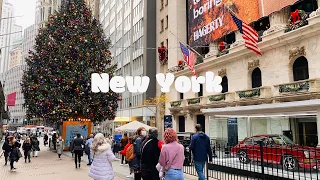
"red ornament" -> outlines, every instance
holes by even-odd
[[[178,65],[182,65],[183,63],[182,59],[181,61],[180,59],[178,62]]]
[[[219,42],[219,51],[221,51],[225,50],[226,46],[225,47],[225,42]]]
[[[97,35],[94,35],[93,38],[97,38]]]
[[[291,18],[292,22],[291,20],[292,24],[296,22],[296,21],[300,21],[301,18],[299,14],[299,10],[297,8],[295,11],[290,13]]]
[[[60,69],[62,69],[62,66],[59,66]]]

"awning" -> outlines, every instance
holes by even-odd
[[[130,122],[131,120],[131,118],[129,117],[116,117],[113,122]]]
[[[202,109],[202,112],[209,115],[222,117],[225,116],[232,117],[230,116],[237,117],[243,117],[241,116],[249,117],[253,117],[276,116],[284,116],[307,115],[316,115],[317,111],[320,107],[320,100],[308,100],[304,101],[300,101],[288,102],[269,104],[256,105],[246,106],[230,107],[222,108],[218,108]]]
[[[136,132],[138,128],[143,127],[147,130],[149,130],[151,127],[138,121],[133,121],[129,123],[119,127],[114,130],[117,132]]]

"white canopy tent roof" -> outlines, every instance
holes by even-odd
[[[137,129],[141,127],[143,127],[147,130],[149,130],[151,127],[138,121],[133,121],[129,123],[119,127],[114,130],[117,132],[136,132]]]

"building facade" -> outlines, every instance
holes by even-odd
[[[10,118],[8,122],[8,125],[19,126],[23,125],[26,118],[26,109],[23,107],[24,101],[23,93],[21,91],[21,85],[23,73],[24,70],[26,70],[26,65],[19,65],[12,68],[8,71],[7,72],[5,76],[5,81],[3,81],[4,85],[4,92],[5,96],[10,95],[8,94],[16,93],[16,97],[15,106],[9,106],[8,109],[10,116]]]
[[[266,30],[258,31],[262,38],[258,45],[263,55],[259,56],[246,48],[240,32],[234,32],[234,38],[227,53],[222,55],[218,48],[218,42],[212,42],[204,56],[203,62],[198,63],[195,67],[198,76],[205,76],[206,72],[211,71],[222,78],[222,93],[209,93],[204,90],[206,85],[202,85],[198,93],[190,92],[178,93],[173,85],[169,94],[171,101],[166,107],[167,113],[173,116],[173,127],[179,132],[194,132],[194,124],[201,124],[204,132],[208,134],[216,142],[233,145],[247,137],[259,134],[285,134],[297,144],[312,146],[320,145],[320,139],[317,135],[320,131],[320,94],[319,83],[320,75],[319,71],[320,65],[318,58],[320,54],[319,33],[320,16],[317,10],[320,2],[314,1],[312,6],[300,4],[290,6],[264,17],[268,23]],[[175,1],[169,1],[168,7],[169,23],[169,31],[178,36],[181,41],[187,42],[187,24],[178,24],[185,14],[187,13],[178,7],[186,7],[186,4],[179,4]],[[187,68],[178,68],[177,60],[182,59],[181,50],[171,50],[172,47],[179,47],[179,43],[169,34],[168,72],[174,73],[175,77],[183,76],[192,77],[192,72]],[[312,7],[308,9],[302,9],[308,13],[308,25],[292,30],[287,30],[288,20],[291,12],[295,11],[296,7]],[[163,13],[156,21],[161,22],[165,15]],[[158,43],[164,40],[160,33],[161,39]],[[174,15],[179,13],[179,19]],[[169,9],[176,9],[174,13]]]
[[[10,51],[10,63],[9,67],[10,69],[12,68],[20,65],[22,60],[22,46],[20,46],[22,45],[18,46],[14,48]]]
[[[65,1],[63,0],[37,0],[36,7],[36,15],[35,22],[37,27],[36,29],[42,28],[45,27],[45,23],[48,21],[49,15],[50,15],[55,12],[53,11],[58,11],[61,6],[61,4]]]
[[[2,14],[2,18],[7,18],[1,20],[0,41],[1,51],[0,72],[0,73],[4,73],[5,72],[9,69],[10,57],[10,52],[13,47],[17,45],[18,44],[14,44],[14,42],[22,37],[22,27],[18,25],[15,24],[15,19],[13,18],[15,15],[13,5],[7,2],[9,1],[4,1],[3,4]]]
[[[110,38],[112,45],[111,50],[114,57],[114,63],[117,64],[117,68],[116,75],[123,76],[146,76],[150,77],[149,89],[144,93],[130,93],[128,90],[121,94],[122,99],[119,103],[119,107],[116,118],[128,117],[128,121],[135,120],[143,121],[151,125],[155,124],[154,118],[155,116],[154,109],[138,106],[144,103],[144,100],[155,97],[156,93],[156,56],[156,14],[155,10],[156,6],[156,1],[138,0],[123,0],[119,1],[113,0],[99,1],[100,13],[99,18],[104,30],[106,36]],[[118,122],[117,118],[115,122]]]
[[[24,30],[24,34],[22,48],[22,60],[21,64],[25,64],[25,58],[28,57],[29,53],[28,54],[29,50],[33,50],[33,46],[35,45],[36,31],[36,25],[31,25]]]

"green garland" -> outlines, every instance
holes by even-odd
[[[260,89],[254,89],[256,90],[246,91],[242,91],[238,92],[239,97],[242,98],[248,98],[258,96],[260,96]],[[251,93],[248,93],[249,92]]]
[[[180,107],[181,103],[181,101],[174,101],[176,102],[172,102],[170,103],[171,107]]]
[[[218,95],[213,95],[209,97],[209,100],[210,102],[217,101],[225,100],[225,94],[222,94]]]
[[[194,99],[189,99],[188,102],[188,104],[192,105],[190,104],[196,104],[200,103],[200,98],[192,98]]]
[[[310,88],[309,82],[305,82],[301,83],[294,84],[284,85],[280,85],[279,90],[280,93],[289,92],[296,92],[304,90],[309,90]]]

